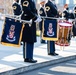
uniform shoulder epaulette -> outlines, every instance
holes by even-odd
[[[24,1],[23,3],[23,7],[24,6],[28,7],[29,3],[28,1]]]
[[[13,9],[16,10],[17,8],[17,6],[13,6]]]
[[[49,11],[50,9],[49,5],[48,7],[47,5],[45,8],[46,11]]]

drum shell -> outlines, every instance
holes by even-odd
[[[72,28],[72,24],[66,21],[64,22],[61,21],[57,24],[59,24],[59,28],[58,37],[58,41],[56,41],[56,44],[60,46],[69,46],[70,45],[71,33]],[[64,24],[65,24],[65,25],[64,26]],[[67,26],[67,24],[68,24],[68,25]]]

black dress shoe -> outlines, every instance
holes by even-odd
[[[24,59],[24,62],[35,63],[37,62],[37,60],[31,59]]]
[[[42,44],[46,44],[46,42],[41,42]]]
[[[42,45],[43,44],[46,44],[45,40],[41,40]]]
[[[46,42],[41,42],[42,44],[46,44]]]
[[[59,54],[55,53],[50,53],[47,55],[50,55],[55,56]]]

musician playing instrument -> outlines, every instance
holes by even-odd
[[[14,2],[12,6],[13,7],[13,11],[14,15],[18,16],[21,15],[22,11],[22,9],[19,3],[19,0],[14,0]]]
[[[72,31],[73,33],[73,37],[75,37],[76,35],[76,6],[74,6],[73,11],[74,9],[73,15],[74,13],[74,19],[75,19],[73,23]]]
[[[74,19],[74,12],[73,14],[72,10],[69,10],[69,19]]]
[[[67,20],[69,19],[69,8],[67,3],[66,5],[65,3],[63,12],[62,16]]]
[[[23,46],[23,54],[24,62],[36,63],[37,61],[38,60],[34,60],[33,57],[34,44],[36,41],[36,23],[40,22],[41,20],[41,19],[39,16],[38,18],[37,11],[34,0],[21,0],[22,10],[23,8],[23,13],[21,17],[22,20],[28,20],[28,21],[32,20],[32,24],[30,25],[26,23],[25,24],[25,25],[22,36]]]
[[[71,35],[72,23],[71,18],[72,20],[72,13],[69,12],[69,8],[67,3],[66,5],[65,3],[63,13],[62,12],[62,17],[66,18],[62,20],[59,20],[58,25],[59,23],[59,30],[58,41],[56,41],[57,45],[64,46],[69,46],[70,45]]]
[[[40,16],[46,16],[45,9],[45,0],[41,0],[40,2],[41,8],[40,6],[39,12]],[[40,42],[45,44],[46,42],[46,41],[42,39],[42,28],[43,20],[39,23],[39,27],[41,32],[40,37],[41,37]]]
[[[56,17],[58,14],[57,8],[55,4],[54,5],[54,0],[48,0],[48,1],[45,5],[45,6],[47,17]],[[48,41],[47,44],[48,55],[52,55],[55,56],[59,54],[55,53],[55,41]]]

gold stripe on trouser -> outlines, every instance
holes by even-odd
[[[40,32],[40,42],[42,38],[42,32]]]
[[[23,47],[23,58],[26,58],[27,55],[25,54],[27,53],[26,50],[26,44],[27,46],[26,42],[24,42]]]
[[[49,40],[47,45],[49,46],[47,46],[48,52],[49,54],[50,52],[50,42]]]
[[[42,30],[40,33],[40,41],[42,41]]]

